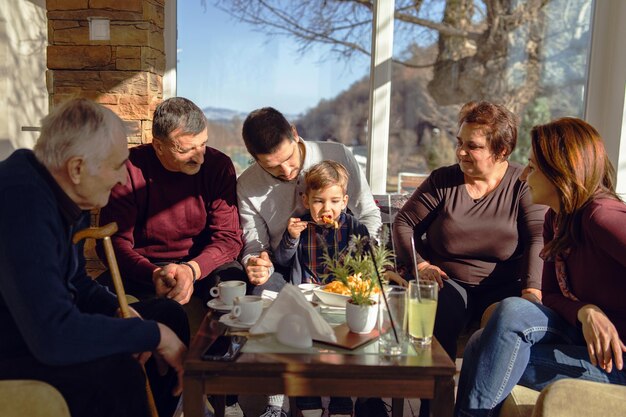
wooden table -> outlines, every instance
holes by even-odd
[[[209,312],[203,321],[198,332],[192,341],[184,367],[184,417],[202,417],[204,394],[221,396],[229,394],[249,395],[283,393],[291,397],[306,396],[392,397],[392,417],[403,417],[403,398],[418,398],[431,399],[431,416],[452,417],[454,401],[454,380],[455,366],[438,342],[434,339],[430,349],[418,350],[417,355],[390,357],[369,354],[365,355],[334,352],[311,353],[242,353],[235,362],[202,361],[200,357],[205,348],[224,330],[215,313]],[[223,401],[216,408],[216,417],[223,417]]]

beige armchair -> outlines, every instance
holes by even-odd
[[[51,385],[40,381],[28,380],[5,380],[0,382],[0,416],[5,417],[71,417],[67,404],[59,391]]]
[[[556,382],[543,389],[541,393],[518,385],[507,398],[500,412],[500,417],[588,417],[592,416],[613,417],[621,417],[626,416],[626,386],[602,383],[573,379],[564,379]]]

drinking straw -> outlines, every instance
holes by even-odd
[[[399,343],[399,340],[396,328],[391,311],[389,307],[388,301],[384,290],[382,281],[375,258],[371,242],[368,245],[369,251],[372,261],[374,265],[375,273],[377,277],[379,286],[380,287],[384,302],[388,312],[394,336],[396,343]]]
[[[417,294],[418,302],[421,303],[421,295],[419,285],[420,282],[418,269],[417,264],[415,245],[414,239],[414,235],[411,235],[411,245],[412,251],[411,251],[414,267],[415,276],[417,287]]]

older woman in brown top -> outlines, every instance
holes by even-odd
[[[539,256],[542,245],[542,227],[545,207],[533,204],[526,184],[519,179],[523,166],[507,161],[517,142],[517,117],[504,107],[486,102],[471,102],[463,106],[459,116],[456,153],[459,163],[435,170],[415,192],[396,217],[394,224],[394,236],[399,264],[409,273],[414,272],[411,251],[411,237],[415,236],[417,267],[421,279],[436,280],[441,287],[434,334],[451,357],[456,357],[456,341],[461,331],[472,318],[479,317],[487,306],[509,296],[520,296],[541,299],[541,274],[542,262]]]

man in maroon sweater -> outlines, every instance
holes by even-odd
[[[171,298],[183,304],[187,303],[194,291],[205,301],[209,298],[209,289],[221,280],[235,279],[246,280],[245,272],[236,260],[242,247],[242,242],[237,205],[235,169],[229,157],[207,145],[208,138],[206,118],[200,109],[188,99],[176,97],[164,101],[155,110],[152,127],[153,143],[132,148],[127,163],[128,179],[124,185],[119,185],[113,189],[109,204],[100,211],[100,225],[115,221],[120,229],[112,239],[122,276],[125,280],[127,291],[141,299],[157,296]],[[106,272],[99,279],[107,281]],[[102,259],[102,247],[98,250]]]

